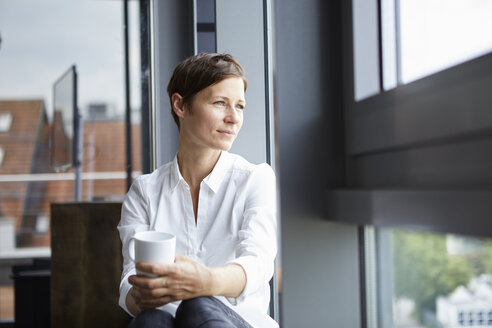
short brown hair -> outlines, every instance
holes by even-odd
[[[176,123],[179,129],[179,120],[173,109],[172,96],[175,92],[182,96],[184,104],[187,105],[191,104],[194,96],[202,90],[227,78],[232,77],[239,77],[243,79],[245,92],[247,87],[247,82],[244,69],[230,54],[206,53],[200,53],[200,54],[189,57],[184,60],[177,65],[169,82],[167,89],[171,104],[171,112]]]

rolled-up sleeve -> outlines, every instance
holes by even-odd
[[[275,175],[271,167],[266,164],[261,164],[254,170],[248,182],[247,194],[245,204],[243,221],[238,236],[238,242],[235,250],[236,258],[228,263],[240,265],[244,269],[246,276],[246,285],[239,297],[228,299],[231,304],[236,305],[240,303],[249,295],[268,284],[273,275],[274,269],[274,261],[277,251],[277,225],[276,182]]]
[[[141,179],[137,178],[132,185],[123,202],[120,223],[118,224],[118,228],[122,244],[123,266],[119,291],[120,291],[119,304],[126,312],[132,315],[126,307],[126,297],[131,287],[128,281],[128,277],[133,274],[135,274],[135,269],[134,264],[129,257],[129,243],[130,239],[136,232],[149,230],[149,225],[148,200],[145,196],[141,186]]]

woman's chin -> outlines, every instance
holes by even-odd
[[[224,151],[229,151],[232,146],[233,143],[229,143],[225,144],[222,144],[216,149]]]

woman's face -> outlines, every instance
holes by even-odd
[[[238,77],[230,77],[206,88],[197,93],[191,103],[191,108],[186,109],[180,123],[180,135],[189,143],[191,143],[201,148],[209,148],[217,150],[229,150],[243,123],[243,111],[245,106],[244,89],[244,83],[242,79]]]

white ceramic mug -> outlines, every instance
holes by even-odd
[[[176,237],[169,233],[154,231],[145,231],[136,233],[130,240],[129,245],[129,256],[135,263],[139,262],[162,263],[173,263],[175,258]],[[154,277],[156,276],[137,270],[137,274],[145,275]]]

